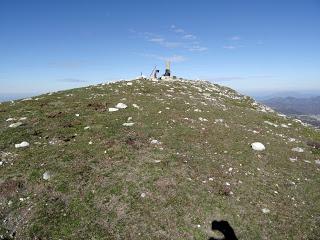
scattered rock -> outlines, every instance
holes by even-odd
[[[320,165],[320,160],[315,160],[315,164]]]
[[[31,146],[30,145],[28,142],[24,141],[19,144],[15,144],[15,148],[23,148]]]
[[[45,180],[49,180],[51,177],[51,173],[49,171],[45,171],[47,172],[43,173],[43,179]]]
[[[161,144],[161,142],[155,139],[154,139],[149,143],[154,144],[158,144],[156,145]]]
[[[127,105],[123,103],[119,103],[114,107],[118,109],[123,109],[127,108]]]
[[[131,122],[129,123],[124,123],[121,125],[125,126],[129,126],[127,127],[132,126],[135,124]]]
[[[290,158],[288,159],[292,162],[296,162],[297,161],[297,157],[295,158]]]
[[[79,117],[81,115],[79,114],[75,114],[76,117]]]
[[[299,147],[296,147],[291,149],[292,151],[301,153],[304,152],[304,149]]]
[[[16,119],[14,118],[8,118],[6,121],[6,122],[13,121]]]
[[[136,104],[132,104],[132,106],[138,109],[140,109],[140,107]]]
[[[24,123],[20,122],[15,122],[17,123],[13,123],[8,126],[11,128],[15,128],[22,125]]]
[[[117,108],[109,108],[108,111],[110,112],[114,112],[120,110]]]
[[[273,123],[269,121],[264,121],[264,123],[265,123],[272,126],[277,127],[278,127],[278,125]]]
[[[147,197],[146,196],[146,193],[141,193],[140,197],[141,196],[143,198]]]
[[[86,126],[85,128],[84,126],[84,130],[86,130],[90,129],[90,126]]]
[[[259,142],[255,142],[251,144],[252,149],[257,151],[261,151],[265,150],[265,146],[261,143]]]
[[[198,119],[202,122],[206,122],[209,121],[205,118],[199,117]]]
[[[263,208],[262,211],[265,215],[266,214],[270,213],[270,210],[266,208]]]

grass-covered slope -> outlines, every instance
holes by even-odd
[[[242,96],[230,89],[205,82],[186,81],[154,82],[142,80],[128,82],[118,82],[43,95],[35,98],[0,104],[0,234],[2,238],[31,239],[207,239],[214,234],[210,229],[211,220],[226,219],[234,229],[239,239],[318,239],[320,235],[320,181],[319,148],[320,134],[297,121],[285,118],[254,102],[251,98]],[[267,148],[263,151],[254,151],[249,144],[254,142],[261,142]],[[129,107],[113,112],[108,111],[120,102]],[[31,146],[23,148],[15,148],[15,144],[27,141]],[[303,152],[291,151],[298,147],[303,148]],[[123,126],[123,123],[135,123],[131,126]],[[23,124],[19,126],[10,125],[18,122]]]

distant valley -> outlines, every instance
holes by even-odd
[[[262,100],[261,102],[282,113],[291,116],[295,117],[305,122],[313,125],[320,128],[320,96],[315,97],[304,98],[288,97],[278,97]]]

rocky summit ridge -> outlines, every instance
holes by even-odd
[[[210,230],[212,220],[225,220],[229,222],[239,239],[317,239],[320,235],[320,133],[302,122],[282,115],[246,96],[240,94],[229,88],[208,82],[179,79],[172,81],[152,81],[138,79],[130,81],[121,81],[46,94],[35,97],[0,104],[0,239],[206,239],[217,234]]]

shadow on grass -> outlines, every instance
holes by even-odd
[[[217,231],[221,232],[224,236],[224,238],[223,239],[219,239],[222,240],[238,240],[233,229],[227,221],[216,221],[216,220],[212,222],[212,227],[211,227],[213,231]],[[216,238],[212,237],[208,239],[211,240],[219,240]]]

